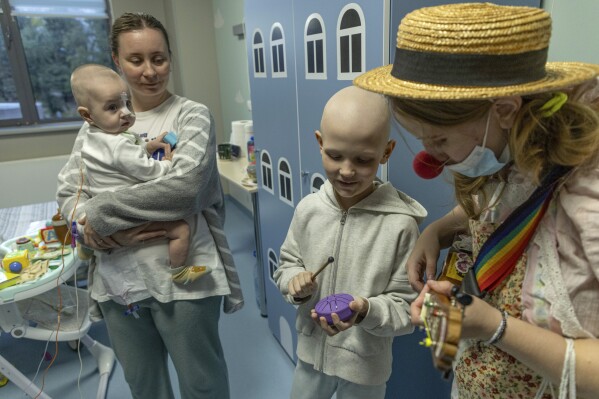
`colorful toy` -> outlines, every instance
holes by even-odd
[[[30,251],[34,251],[35,247],[33,241],[28,237],[22,237],[18,239],[17,238],[16,243],[18,250],[22,250],[26,249]]]
[[[177,142],[177,137],[174,132],[171,131],[165,135],[162,141],[168,144],[173,148],[176,146]]]
[[[349,307],[349,303],[354,300],[353,296],[343,293],[339,293],[328,296],[320,300],[315,306],[315,311],[319,317],[325,317],[329,325],[333,325],[332,313],[336,313],[341,321],[347,321],[355,314]]]
[[[171,147],[171,149],[174,149],[177,143],[177,137],[175,133],[171,131],[166,134],[162,140],[165,143],[169,144]],[[155,160],[160,160],[164,157],[165,153],[163,149],[159,149],[152,154],[152,158],[157,159]]]
[[[9,271],[16,274],[21,272],[23,268],[23,265],[19,262],[16,261],[9,264]]]
[[[18,269],[20,264],[20,270],[21,270],[29,266],[30,262],[29,257],[29,251],[26,249],[21,250],[9,253],[2,259],[2,266],[5,271],[15,273],[19,272],[13,272],[13,269]]]
[[[59,243],[59,240],[57,235],[53,227],[51,226],[40,229],[40,234],[41,240],[47,244],[52,243]]]

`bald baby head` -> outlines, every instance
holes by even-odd
[[[96,97],[106,88],[109,83],[122,82],[122,87],[127,90],[126,84],[116,72],[105,66],[97,64],[86,64],[78,67],[71,73],[71,89],[78,106],[90,107],[90,102],[92,98]]]
[[[368,139],[383,143],[388,141],[390,130],[390,112],[386,98],[379,94],[364,90],[355,86],[350,86],[340,90],[333,95],[326,104],[323,111],[320,128],[320,133],[324,136],[331,130],[348,135],[355,136],[357,140]]]

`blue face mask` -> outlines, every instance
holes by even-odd
[[[493,151],[485,147],[489,127],[490,117],[490,111],[487,120],[485,134],[483,140],[482,146],[476,146],[468,156],[462,161],[458,163],[444,166],[448,169],[471,178],[492,175],[504,167],[510,159],[509,146],[506,145],[506,149],[502,152],[501,159],[506,161],[501,163],[496,157]]]

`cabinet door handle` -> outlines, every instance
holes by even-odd
[[[302,177],[308,176],[310,173],[309,171],[301,171],[300,173]]]

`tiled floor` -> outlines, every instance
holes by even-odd
[[[249,214],[235,203],[227,201],[227,219],[225,227],[238,269],[246,301],[245,308],[231,315],[222,315],[220,326],[222,340],[228,365],[231,389],[231,399],[283,399],[288,397],[294,365],[275,339],[268,328],[266,318],[261,317],[255,300],[254,277],[253,271],[256,266],[256,260],[253,254],[254,246],[252,220]],[[42,359],[45,352],[55,353],[55,343],[51,342],[46,350],[46,342],[15,339],[3,333],[0,337],[0,353],[29,378],[33,380],[39,365],[39,372],[35,381],[38,386],[44,385],[44,392],[56,399],[69,399],[96,398],[98,383],[95,360],[86,349],[82,349],[80,356],[65,343],[58,343],[58,355],[54,363],[46,373],[49,362]],[[132,398],[124,379],[122,370],[118,364],[113,370],[108,386],[107,399],[127,399]],[[28,397],[11,382],[0,390],[0,399],[19,399]],[[109,345],[105,325],[101,322],[92,325],[89,335],[101,343]],[[179,389],[175,378],[173,382],[174,390]],[[181,398],[176,391],[175,398]]]

